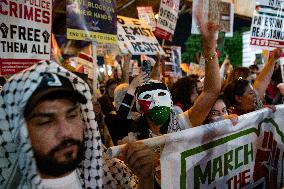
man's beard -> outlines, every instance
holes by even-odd
[[[81,141],[73,139],[67,139],[63,141],[58,145],[51,150],[47,155],[43,155],[39,153],[35,152],[34,153],[34,154],[36,161],[37,166],[40,172],[45,175],[57,177],[63,175],[76,169],[80,162],[82,161],[83,157],[83,144]],[[78,151],[76,155],[77,156],[73,158],[73,153],[75,152],[66,153],[64,154],[66,161],[62,162],[59,162],[55,157],[55,153],[71,145],[75,145],[78,147]]]

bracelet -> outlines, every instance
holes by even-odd
[[[216,59],[217,54],[218,55],[216,51],[215,51],[214,55],[211,56],[207,58],[204,56],[204,53],[203,56],[205,60],[205,62],[207,62],[212,61],[215,57]]]

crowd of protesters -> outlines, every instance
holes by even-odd
[[[103,83],[104,88],[101,93],[85,82],[86,78],[72,73],[60,66],[54,62],[41,62],[7,80],[1,78],[1,96],[0,100],[1,110],[0,120],[1,126],[1,139],[5,138],[6,142],[1,144],[1,152],[5,153],[6,158],[9,163],[1,171],[1,186],[5,188],[68,188],[160,188],[161,182],[159,154],[155,154],[143,144],[136,141],[207,124],[227,119],[231,120],[234,126],[238,121],[238,116],[267,107],[275,111],[274,105],[281,104],[284,93],[284,86],[281,76],[281,71],[277,62],[281,53],[281,49],[277,49],[271,52],[263,68],[257,66],[232,68],[228,56],[220,67],[216,50],[216,35],[219,27],[213,22],[206,22],[201,18],[201,13],[197,13],[197,22],[199,26],[205,62],[205,76],[191,75],[181,78],[169,86],[164,82],[161,72],[164,59],[159,54],[150,74],[143,72],[133,78],[129,77],[129,67],[131,55],[117,56],[116,61],[125,60],[118,74]],[[109,159],[104,152],[107,147],[127,143],[119,159]]]

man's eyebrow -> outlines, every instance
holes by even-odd
[[[30,120],[37,117],[51,117],[55,114],[54,113],[44,112],[34,112],[36,113],[31,113],[27,118],[27,120]]]
[[[75,105],[71,107],[71,108],[67,110],[67,113],[70,113],[78,109],[79,107],[78,103],[77,105],[76,103]]]

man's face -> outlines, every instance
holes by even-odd
[[[26,119],[27,120],[28,130],[37,165],[42,177],[46,178],[62,176],[69,173],[75,169],[82,159],[83,153],[83,131],[84,123],[81,116],[79,105],[66,99],[59,99],[55,100],[49,100],[41,102],[35,107]]]

